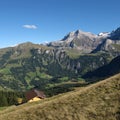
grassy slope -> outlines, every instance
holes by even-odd
[[[117,75],[105,80],[89,86],[77,89],[74,91],[56,96],[51,98],[46,99],[39,102],[29,103],[19,106],[13,106],[3,110],[4,111],[0,111],[0,120],[63,120],[112,120],[119,120],[120,116],[120,74]]]

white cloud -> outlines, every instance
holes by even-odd
[[[37,26],[35,25],[23,25],[24,28],[31,29],[37,29]]]

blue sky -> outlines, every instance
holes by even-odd
[[[108,31],[109,32],[118,27],[120,27],[120,10],[119,6],[120,4],[120,0],[0,0],[0,48],[11,46],[21,43],[29,41],[35,43],[43,43],[47,41],[53,41],[62,39],[66,34],[72,31],[79,29],[87,32],[91,32],[97,34],[102,31],[104,32]]]

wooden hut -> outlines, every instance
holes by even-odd
[[[26,98],[28,102],[31,102],[38,101],[45,98],[46,97],[43,91],[40,91],[36,89],[32,89],[27,92],[26,93]]]

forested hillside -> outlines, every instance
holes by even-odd
[[[5,88],[9,90],[24,90],[29,89],[38,85],[40,89],[44,88],[52,84],[70,81],[73,79],[79,80],[81,76],[82,75],[87,72],[95,69],[108,63],[109,62],[111,58],[109,54],[105,53],[87,54],[76,55],[72,53],[73,54],[74,55],[69,55],[71,52],[67,50],[61,50],[49,47],[34,44],[30,43],[24,43],[26,44],[21,44],[15,47],[2,49],[0,51],[0,85],[1,89]]]

